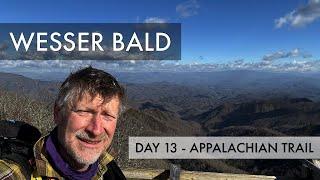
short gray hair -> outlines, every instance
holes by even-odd
[[[93,99],[96,95],[100,95],[103,99],[103,101],[107,101],[111,98],[115,96],[119,97],[120,105],[119,114],[120,116],[125,109],[124,101],[125,99],[125,91],[124,89],[113,76],[106,72],[102,70],[96,69],[89,66],[89,67],[81,69],[75,72],[70,74],[67,78],[62,84],[59,90],[58,96],[55,102],[55,106],[65,115],[66,112],[74,107],[75,104],[81,100],[83,96],[88,93]]]

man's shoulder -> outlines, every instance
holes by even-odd
[[[0,179],[9,179],[7,180],[14,179],[22,179],[22,180],[26,179],[26,178],[22,172],[21,168],[17,163],[13,162],[14,161],[0,159]]]

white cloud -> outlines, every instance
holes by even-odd
[[[99,61],[91,60],[93,61],[83,60],[52,60],[48,61],[30,60],[20,60],[16,61],[8,60],[4,60],[0,61],[0,71],[7,70],[16,71],[53,72],[68,72],[71,70],[75,70],[90,65],[108,71],[115,72],[207,72],[229,70],[258,70],[281,72],[320,72],[320,60],[306,60],[300,59],[290,62],[276,63],[263,61],[253,62],[247,62],[241,59],[225,63],[204,63],[196,61],[189,63],[183,63],[183,61],[153,61],[149,60],[143,61],[142,60],[136,61]]]
[[[199,14],[198,13],[198,9],[199,11],[200,6],[197,0],[190,0],[186,1],[177,5],[176,7],[176,11],[180,16],[181,17],[185,18]]]
[[[266,62],[271,62],[279,59],[288,58],[298,57],[307,58],[311,57],[311,55],[305,52],[304,52],[297,48],[296,48],[291,51],[287,52],[283,51],[279,51],[268,54],[264,56],[263,56],[262,60]]]
[[[166,23],[167,21],[167,20],[162,18],[156,17],[149,17],[145,19],[144,22],[147,23]]]
[[[294,71],[295,72],[320,72],[320,60],[310,60],[311,55],[297,48],[290,51],[279,51],[263,56],[259,61],[247,62],[243,59],[236,59],[236,60],[223,63],[206,63],[196,60],[189,63],[184,63],[184,61],[170,61],[148,60],[73,60],[49,60],[45,61],[41,60],[4,60],[0,61],[0,71],[6,70],[16,71],[53,72],[68,72],[71,70],[75,70],[90,65],[107,71],[126,72],[205,72],[229,70],[258,70],[284,72]],[[287,58],[287,61],[276,61],[283,58]],[[97,54],[92,54],[92,56],[97,56]],[[104,57],[104,54],[100,55]]]
[[[275,26],[276,28],[280,28],[284,26],[284,25],[288,25],[294,27],[301,27],[311,23],[315,21],[320,18],[320,1],[318,0],[309,0],[308,4],[304,6],[298,8],[292,11],[284,16],[279,18],[275,20]]]

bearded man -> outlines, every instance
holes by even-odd
[[[114,135],[118,118],[123,109],[124,90],[113,76],[103,71],[91,67],[87,67],[69,75],[65,81],[61,84],[54,108],[54,119],[56,126],[50,134],[39,139],[34,146],[34,165],[31,177],[26,177],[21,173],[20,166],[10,161],[4,161],[0,162],[1,168],[0,176],[8,179],[70,179],[125,179],[125,177],[107,150],[110,146]]]

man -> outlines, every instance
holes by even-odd
[[[124,90],[118,83],[114,77],[104,71],[89,67],[70,74],[63,83],[60,88],[55,104],[54,111],[54,120],[57,126],[50,134],[39,139],[34,146],[34,169],[31,175],[31,179],[35,178],[76,179],[126,179],[112,157],[107,151],[111,143],[115,130],[118,118],[123,108]],[[20,166],[12,161],[0,160],[0,178],[17,179],[25,178],[30,180],[30,177],[23,177]],[[2,167],[7,166],[7,169]]]

